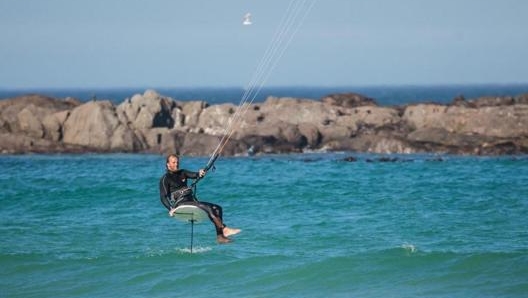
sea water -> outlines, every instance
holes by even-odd
[[[243,157],[221,157],[216,163],[216,168],[198,183],[197,194],[201,200],[220,204],[224,210],[224,220],[230,226],[243,229],[229,245],[216,244],[213,224],[206,222],[194,225],[193,248],[191,253],[191,225],[170,218],[160,202],[158,188],[165,162],[164,156],[138,154],[32,155],[0,156],[0,297],[461,297],[526,297],[528,293],[528,156],[487,157],[432,155],[394,155],[386,156],[351,153],[326,153]],[[208,158],[183,157],[181,167],[194,170],[204,166]],[[356,161],[344,161],[352,156]]]
[[[467,100],[487,96],[515,96],[528,93],[528,84],[524,83],[518,84],[476,84],[462,85],[458,84],[444,85],[417,85],[343,86],[329,86],[325,87],[309,86],[285,86],[279,87],[265,86],[247,100],[252,100],[256,103],[265,101],[268,96],[304,98],[318,100],[328,95],[338,93],[358,93],[374,99],[379,106],[393,106],[426,102],[433,102],[443,104],[450,104],[455,97],[464,96]],[[92,88],[76,89],[72,88],[60,89],[0,89],[0,99],[9,98],[33,93],[60,98],[73,97],[83,102],[94,99],[109,100],[117,105],[136,94],[142,94],[148,89],[156,90],[159,94],[183,101],[198,100],[203,100],[210,104],[232,103],[238,104],[246,91],[239,87],[190,87],[156,88],[151,87],[135,88]]]

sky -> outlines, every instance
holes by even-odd
[[[271,47],[292,0],[0,0],[0,89],[64,88],[179,87],[244,87],[250,85],[267,50]],[[262,84],[266,86],[355,86],[378,85],[499,84],[528,83],[528,27],[526,20],[528,1],[520,0],[294,0],[305,1],[306,7],[315,2],[283,48]],[[242,20],[247,11],[252,14],[252,25],[244,26]]]

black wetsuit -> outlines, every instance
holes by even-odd
[[[191,205],[199,207],[207,213],[210,219],[215,225],[217,235],[222,235],[224,226],[223,222],[223,214],[221,206],[211,203],[198,201],[191,190],[185,191],[182,196],[178,192],[188,188],[187,183],[187,179],[197,179],[200,175],[196,172],[189,171],[184,169],[181,169],[174,172],[168,171],[160,178],[160,199],[163,205],[169,210],[177,207],[181,205]]]

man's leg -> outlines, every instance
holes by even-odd
[[[192,205],[198,207],[206,212],[208,216],[211,221],[215,226],[216,233],[217,237],[217,241],[220,243],[227,243],[231,241],[224,233],[226,227],[222,220],[222,209],[220,206],[206,202],[191,201],[183,203],[187,205]],[[234,233],[229,233],[230,236]]]
[[[221,206],[212,203],[199,201],[198,203],[203,205],[210,209],[212,214],[221,220],[220,221],[222,228],[221,232],[223,236],[228,237],[232,235],[238,234],[241,230],[239,229],[230,228],[225,225],[223,221],[223,210]],[[219,231],[217,229],[217,235]]]

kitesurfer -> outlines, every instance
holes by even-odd
[[[193,172],[185,169],[179,169],[179,156],[175,154],[169,154],[166,159],[166,173],[160,178],[160,199],[162,203],[169,211],[169,215],[173,216],[177,206],[186,205],[190,205],[198,207],[206,212],[210,220],[215,226],[218,243],[227,243],[231,241],[228,237],[235,234],[239,233],[241,229],[228,228],[223,222],[222,211],[222,207],[216,204],[200,201],[199,202],[192,190],[187,184],[187,179],[196,179],[204,177],[206,173],[205,169],[201,169],[197,172]]]

